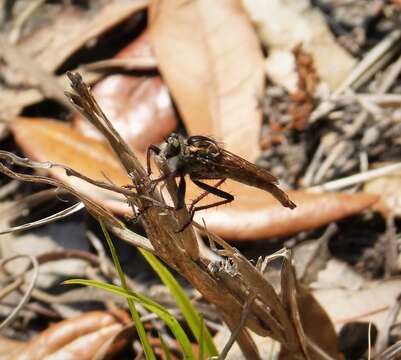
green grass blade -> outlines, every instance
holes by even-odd
[[[171,360],[171,355],[167,345],[164,340],[164,339],[161,333],[159,332],[158,331],[158,335],[161,342],[161,346],[166,360]]]
[[[151,312],[154,313],[162,319],[172,332],[179,343],[183,352],[185,360],[195,360],[190,341],[178,321],[163,307],[149,298],[143,295],[135,293],[118,286],[101,282],[99,281],[83,279],[72,279],[64,282],[64,284],[77,284],[96,287],[115,294],[140,303]]]
[[[136,309],[135,304],[133,300],[127,298],[128,306],[132,317],[145,354],[147,360],[156,360],[156,357],[151,346],[138,312]],[[107,241],[112,257],[114,265],[116,269],[121,283],[123,288],[127,291],[129,291],[125,276],[118,258],[114,245],[106,228],[103,222],[99,219],[98,219],[105,237]]]
[[[194,336],[200,345],[200,336],[203,330],[203,337],[204,349],[206,357],[218,356],[218,352],[211,335],[199,314],[192,304],[188,297],[179,284],[167,268],[151,253],[142,249],[138,249],[158,275],[162,281],[168,288],[170,292],[175,299],[178,306]]]
[[[198,360],[203,360],[204,358],[204,349],[205,345],[204,336],[204,329],[206,329],[203,317],[201,319],[201,330],[198,345],[199,343],[199,347]]]

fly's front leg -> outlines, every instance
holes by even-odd
[[[185,205],[186,184],[185,178],[182,174],[180,177],[177,194],[177,203],[175,209],[175,210],[179,210],[183,208]]]
[[[162,150],[155,145],[149,145],[149,146],[147,149],[147,157],[146,155],[147,163],[147,173],[149,177],[151,174],[151,165],[150,161],[152,153],[156,154],[154,155],[159,155],[161,151]]]
[[[147,149],[146,159],[147,163],[147,173],[149,177],[152,173],[151,166],[151,159],[152,153],[156,155],[160,155],[161,149],[155,145],[150,145]],[[157,178],[151,180],[150,189],[149,191],[152,192],[154,191],[158,183],[173,177],[173,178],[177,176],[176,172],[171,172],[173,173],[163,174]]]

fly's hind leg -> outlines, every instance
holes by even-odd
[[[191,178],[192,181],[201,189],[206,191],[203,193],[191,203],[189,210],[190,219],[192,220],[195,212],[200,210],[204,210],[210,208],[225,204],[232,202],[234,200],[234,196],[218,188],[222,184],[225,182],[226,178],[220,180],[213,186],[207,184],[195,179]],[[223,200],[215,202],[211,204],[206,205],[194,206],[207,195],[210,193],[217,196],[223,199]]]
[[[229,203],[235,199],[231,194],[217,188],[227,180],[224,178],[220,179],[216,184],[212,186],[195,179],[194,180],[191,176],[191,180],[200,188],[205,191],[195,199],[192,202],[188,210],[189,216],[189,221],[181,228],[179,232],[183,231],[192,221],[196,211],[202,210]],[[198,203],[210,193],[224,199],[208,205],[196,206],[197,202]]]

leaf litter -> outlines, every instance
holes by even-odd
[[[270,336],[282,343],[281,358],[299,358],[339,358],[332,322],[338,331],[345,323],[344,332],[359,328],[355,323],[373,321],[378,331],[375,354],[383,353],[398,338],[392,329],[397,325],[396,303],[399,267],[399,214],[396,164],[400,161],[399,88],[399,49],[397,43],[401,9],[396,1],[317,2],[312,8],[305,2],[283,6],[280,1],[270,3],[278,11],[264,11],[263,1],[183,2],[169,0],[150,4],[148,25],[141,21],[148,2],[126,5],[116,2],[106,6],[100,1],[98,7],[63,4],[66,9],[43,7],[42,15],[58,14],[54,23],[62,24],[62,17],[71,17],[69,37],[39,16],[41,12],[33,7],[18,19],[20,8],[14,6],[2,20],[6,24],[1,40],[12,49],[1,64],[7,75],[1,89],[5,106],[0,109],[2,119],[9,123],[16,145],[2,132],[2,149],[23,152],[33,160],[65,165],[68,169],[32,165],[35,174],[27,176],[3,169],[7,175],[18,179],[39,181],[46,172],[58,179],[45,182],[74,192],[86,205],[91,213],[109,220],[116,232],[137,244],[149,243],[123,226],[108,210],[132,219],[142,201],[150,201],[145,194],[131,200],[126,185],[132,184],[132,172],[126,172],[129,163],[119,164],[118,157],[131,151],[112,142],[116,156],[102,138],[87,138],[87,127],[81,119],[73,129],[57,120],[66,117],[56,106],[43,113],[42,98],[52,98],[69,107],[61,94],[64,87],[59,70],[82,66],[84,80],[109,82],[114,92],[107,100],[102,100],[101,82],[94,86],[94,95],[126,141],[133,126],[138,126],[133,141],[127,140],[142,165],[146,164],[144,152],[149,144],[159,144],[175,128],[191,135],[212,135],[229,150],[266,168],[279,178],[282,186],[293,189],[287,192],[298,208],[292,211],[282,208],[269,194],[230,181],[221,187],[235,196],[232,205],[200,211],[194,219],[207,225],[199,233],[213,239],[213,232],[229,241],[238,240],[241,251],[256,245],[255,240],[273,239],[297,250],[304,242],[321,244],[313,250],[319,264],[310,257],[302,280],[309,283],[323,308],[303,306],[318,303],[294,277],[287,252],[272,257],[282,261],[281,303],[263,303],[262,294],[269,285],[261,280],[236,251],[215,238],[225,252],[226,262],[214,264],[202,251],[198,253],[194,234],[185,233],[189,240],[182,246],[189,259],[171,255],[172,247],[155,238],[155,231],[145,225],[153,250],[186,278],[215,306],[234,333],[245,358],[261,358],[248,331],[266,336],[267,329],[256,321],[273,321]],[[125,41],[131,47],[145,46],[137,54],[105,59],[92,52],[89,61],[83,58],[81,50],[91,53],[91,45],[121,31],[123,22],[131,31]],[[64,317],[69,313],[53,305],[51,310],[30,302],[6,334],[15,337],[27,323],[22,319]],[[160,201],[174,201],[174,183],[168,183],[169,192],[150,202],[165,220],[170,210],[160,208]],[[142,107],[146,117],[133,116],[134,122],[119,127],[116,114],[123,114],[127,119]],[[19,198],[19,191],[31,193],[36,186],[21,186],[5,196]],[[200,258],[214,271],[205,278],[203,270],[192,262]],[[349,352],[357,344],[339,344],[347,359],[359,351]],[[174,105],[167,102],[166,114],[157,101],[158,96],[169,98],[168,90]],[[272,254],[272,242],[263,242],[261,256]],[[353,244],[333,253],[333,245],[339,242]],[[279,57],[280,39],[292,36]],[[77,13],[92,17],[92,21],[79,24]],[[200,193],[189,184],[187,201]],[[138,222],[149,221],[153,224],[153,215],[140,214]],[[151,48],[137,35],[149,32]],[[30,55],[36,66],[18,66]],[[260,303],[273,309],[273,315],[262,311]],[[242,308],[246,295],[257,298]],[[208,195],[200,204],[213,203],[213,195]],[[367,349],[367,340],[362,333],[362,353]],[[380,166],[384,171],[371,180],[375,169]],[[112,49],[116,55],[124,46],[122,42]],[[284,338],[276,322],[289,331]],[[340,225],[334,233],[328,229],[336,222]],[[362,229],[371,228],[368,242]],[[3,284],[13,285],[8,273]],[[376,217],[383,217],[382,225],[376,225]],[[239,326],[239,315],[248,319]],[[44,39],[54,37],[47,48]],[[302,260],[296,251],[292,261]],[[8,183],[7,177],[2,177],[1,186]],[[100,261],[91,271],[103,267]],[[129,18],[138,11],[137,21]],[[185,219],[185,210],[176,221]],[[150,91],[138,92],[142,85]],[[119,194],[112,191],[123,185]],[[108,113],[106,102],[114,109]],[[269,78],[264,86],[265,70]],[[165,221],[163,226],[177,227]],[[251,21],[259,28],[256,34]],[[228,358],[238,351],[233,348]],[[129,79],[126,90],[121,87]],[[319,333],[323,325],[328,331]],[[32,31],[39,24],[40,31]]]

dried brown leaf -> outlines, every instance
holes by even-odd
[[[52,75],[61,65],[80,49],[85,47],[113,27],[134,16],[136,12],[143,10],[147,7],[148,0],[138,0],[133,2],[113,0],[96,7],[96,12],[91,6],[85,12],[82,7],[64,4],[41,4],[41,11],[36,11],[34,15],[27,18],[18,36],[11,34],[14,40],[19,40],[16,45],[4,41],[9,37],[5,35],[0,40],[0,51],[7,63],[8,69],[13,68],[12,75],[6,77],[6,83],[11,86],[0,87],[0,116],[7,120],[19,114],[24,107],[42,100],[46,97],[55,98],[62,103],[64,98],[61,87]],[[30,68],[27,64],[33,64]]]
[[[177,128],[177,121],[168,91],[159,76],[149,77],[141,77],[125,74],[115,74],[107,77],[94,86],[93,94],[104,112],[128,144],[134,149],[144,152],[150,144],[157,144]],[[130,59],[150,53],[146,32],[116,55],[115,59]],[[86,120],[76,116],[74,126],[87,136],[94,137],[102,141],[106,141],[102,135]]]
[[[148,29],[145,29],[140,36],[139,36],[129,45],[119,52],[118,58],[125,58],[129,57],[132,58],[147,57],[154,56],[153,53],[150,42]]]
[[[225,142],[227,149],[247,159],[253,159],[257,153],[261,113],[256,104],[263,88],[264,79],[263,68],[263,58],[256,35],[244,11],[240,0],[226,0],[222,1],[206,0],[196,0],[185,2],[178,0],[166,0],[164,1],[154,1],[150,9],[151,43],[161,72],[174,98],[190,134],[214,135]]]
[[[84,12],[78,11],[78,7],[65,7],[51,18],[44,27],[36,23],[27,36],[23,38],[20,45],[23,50],[34,57],[35,60],[47,71],[52,72],[62,65],[67,58],[90,42],[91,40],[95,39],[118,24],[131,17],[137,12],[146,8],[148,4],[148,0],[139,0],[132,2],[110,1],[96,11]]]
[[[158,144],[167,136],[177,128],[177,121],[175,117],[173,107],[167,89],[159,77],[149,78],[143,78],[127,75],[116,74],[109,76],[94,87],[93,93],[105,113],[110,119],[116,129],[133,149],[144,152],[150,144]],[[87,136],[94,137],[100,140],[105,141],[103,136],[92,126],[85,120],[78,118],[74,125]]]
[[[35,160],[44,162],[49,161],[67,166],[93,179],[107,182],[109,180],[116,185],[122,186],[132,182],[108,146],[101,142],[85,137],[68,126],[58,121],[47,119],[36,119],[20,117],[11,123],[11,129],[17,142],[27,156]],[[96,187],[82,180],[72,176],[67,176],[64,170],[60,168],[52,168],[48,171],[55,177],[72,186],[115,211],[125,213],[130,212],[128,207],[123,201],[123,197],[105,190]]]
[[[389,312],[399,296],[400,284],[401,286],[400,278],[386,281],[367,281],[358,289],[345,289],[340,287],[328,288],[314,290],[313,294],[329,315],[333,322],[337,330],[346,323],[352,321],[372,321],[379,329],[383,329],[386,325]]]
[[[195,213],[195,218],[199,221],[204,218],[209,229],[224,238],[232,240],[255,240],[288,235],[317,228],[331,222],[336,221],[359,212],[373,205],[378,200],[378,196],[362,193],[351,194],[343,193],[309,193],[298,191],[288,191],[289,196],[298,207],[291,211],[283,207],[268,193],[234,182],[228,181],[226,185],[222,185],[222,189],[234,195],[235,199],[231,204]],[[200,192],[190,184],[188,188],[188,199],[196,197]],[[212,196],[207,196],[207,203],[214,201]]]
[[[337,336],[333,325],[327,313],[308,289],[300,285],[297,290],[297,299],[302,325],[305,332],[309,339],[310,339],[329,355],[334,359],[340,359],[339,350],[337,344]]]
[[[111,313],[100,311],[93,311],[77,317],[62,321],[50,327],[34,338],[30,342],[25,349],[11,360],[40,360],[49,357],[61,359],[79,360],[92,359],[102,344],[122,330],[125,324],[129,322],[129,318],[125,312],[121,311]],[[121,349],[123,342],[118,349],[111,349],[114,351]]]
[[[0,360],[12,360],[15,355],[25,348],[26,344],[25,342],[11,339],[1,336],[0,337]]]

